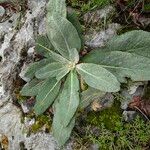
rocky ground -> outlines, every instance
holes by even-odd
[[[46,0],[29,0],[25,7],[29,8],[24,12],[20,11],[20,6],[18,6],[19,12],[16,7],[17,6],[0,7],[1,17],[4,15],[7,17],[1,21],[0,26],[0,48],[1,46],[0,54],[1,58],[0,67],[0,79],[1,77],[0,86],[0,135],[1,147],[12,150],[27,149],[44,150],[53,150],[57,148],[57,146],[52,136],[43,132],[31,135],[28,137],[25,131],[26,129],[26,125],[21,123],[22,113],[20,108],[13,104],[16,98],[15,99],[14,91],[17,87],[17,81],[19,85],[20,79],[19,75],[21,72],[23,66],[30,63],[34,61],[34,53],[35,39],[34,39],[37,34],[45,34],[45,9],[47,2]]]
[[[47,0],[30,0],[24,2],[24,4],[16,4],[8,2],[4,3],[0,1],[3,5],[0,6],[0,54],[1,58],[0,65],[0,127],[0,150],[26,150],[55,150],[59,149],[54,139],[50,133],[46,133],[43,131],[39,131],[35,133],[28,134],[28,129],[35,121],[34,119],[30,119],[26,118],[24,122],[22,122],[22,118],[24,118],[24,114],[27,113],[29,108],[24,104],[19,105],[17,98],[17,92],[27,80],[24,76],[24,72],[28,65],[33,62],[36,58],[35,51],[35,39],[37,35],[41,35],[46,34],[45,27],[45,20],[46,8]],[[87,30],[84,35],[85,39],[85,43],[86,47],[91,49],[99,47],[104,46],[106,42],[120,31],[123,27],[118,23],[109,20],[106,24],[100,25],[101,29],[96,29],[91,24],[101,24],[105,19],[110,17],[116,11],[113,6],[109,5],[101,9],[95,10],[97,11],[88,12],[83,15],[84,22],[87,26]],[[124,111],[123,113],[127,121],[132,118],[136,111],[127,111],[126,109],[128,104],[133,96],[141,96],[143,92],[144,85],[148,83],[137,83],[132,85],[126,90],[122,91],[122,95],[125,97],[131,97],[121,104],[121,106]],[[71,140],[65,149],[72,149],[72,142]],[[90,149],[99,149],[96,145],[92,145]],[[104,103],[106,107],[111,104],[104,100]],[[92,26],[91,28],[88,27]]]

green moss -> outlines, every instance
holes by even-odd
[[[116,123],[121,121],[121,115],[120,104],[119,102],[115,102],[111,108],[107,108],[99,112],[90,112],[87,117],[87,123],[92,125],[101,127],[102,125],[103,124],[105,128],[110,129],[108,130],[113,130],[116,125]]]
[[[52,121],[50,117],[46,115],[41,115],[36,118],[36,122],[31,126],[31,132],[35,133],[41,129],[43,127],[45,127],[48,132],[50,132],[51,128]]]
[[[114,0],[68,0],[68,4],[75,8],[79,8],[82,12],[84,12],[92,10],[96,8],[100,8],[110,4],[114,2]]]
[[[89,136],[90,141],[91,141],[96,144],[98,144],[100,149],[105,150],[120,150],[124,149],[131,150],[140,150],[145,149],[148,145],[150,141],[150,123],[146,123],[139,117],[138,117],[131,123],[123,123],[121,120],[120,122],[118,121],[115,128],[114,127],[114,131],[113,131],[106,129],[103,125],[100,131],[99,137],[97,137],[93,134],[90,133]]]
[[[100,127],[99,125],[93,128],[93,125],[92,127],[90,123],[83,127],[86,128],[86,134],[82,135],[83,136],[78,136],[78,139],[76,139],[77,143],[76,141],[74,148],[78,143],[78,149],[82,147],[84,147],[85,150],[87,149],[88,150],[89,149],[89,145],[87,146],[86,147],[87,143],[90,143],[98,145],[100,150],[139,150],[146,149],[149,147],[150,139],[150,122],[146,122],[141,118],[138,115],[137,118],[133,121],[129,123],[125,122],[124,122],[121,120],[114,120],[115,124],[115,126],[112,131],[112,129],[107,129],[102,122]],[[94,132],[93,133],[94,129],[98,129],[97,132],[98,133]]]
[[[27,99],[27,97],[21,95],[20,93],[20,89],[16,88],[18,89],[15,89],[14,94],[18,102],[19,103]]]

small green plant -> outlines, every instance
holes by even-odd
[[[134,150],[132,149],[137,150],[146,149],[150,141],[150,135],[149,137],[150,131],[150,124],[148,123],[146,123],[138,116],[133,122],[129,123],[125,123],[121,121],[117,120],[116,120],[115,124],[117,125],[112,129],[111,130],[107,129],[101,122],[101,126],[99,129],[99,136],[94,135],[94,133],[89,132],[89,135],[86,136],[90,139],[88,140],[91,141],[99,146],[100,149],[105,150],[121,150],[123,149]]]
[[[71,6],[76,8],[80,8],[82,12],[84,12],[92,10],[96,8],[103,7],[110,4],[114,2],[114,0],[68,0],[68,3],[72,5]]]
[[[75,124],[75,118],[77,110],[80,106],[82,99],[80,101],[80,91],[81,93],[80,81],[83,80],[91,87],[104,92],[116,92],[120,90],[120,82],[126,82],[125,77],[129,77],[136,82],[137,80],[144,81],[150,79],[150,41],[149,43],[150,33],[142,31],[133,31],[114,38],[109,42],[105,48],[95,50],[80,60],[79,53],[82,46],[82,41],[77,26],[76,22],[71,22],[67,20],[67,14],[65,0],[50,0],[47,9],[47,36],[43,37],[38,37],[36,51],[46,57],[44,59],[31,65],[26,72],[25,76],[31,79],[31,81],[25,85],[21,91],[21,94],[25,96],[36,96],[36,103],[34,107],[34,112],[39,115],[46,111],[49,107],[53,105],[54,111],[54,115],[52,127],[53,135],[61,146],[69,139],[72,130]]]

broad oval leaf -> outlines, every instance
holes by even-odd
[[[79,62],[79,54],[77,50],[77,49],[74,48],[70,50],[69,55],[70,61],[76,64]]]
[[[48,50],[44,48],[45,46],[46,47],[51,50],[53,50],[54,49],[50,41],[47,36],[45,36],[41,35],[37,37],[35,41],[36,41],[36,45],[35,49],[37,53],[43,56],[48,57],[49,57],[49,53],[48,55],[49,51]],[[43,47],[42,47],[39,45],[43,45]]]
[[[78,18],[79,18],[75,11],[71,9],[72,10],[69,10],[67,14],[67,18],[73,25],[76,29],[81,40],[81,49],[85,48],[84,47],[84,38],[81,24],[80,23]]]
[[[65,66],[62,64],[58,62],[52,62],[54,63],[50,63],[43,67],[37,71],[36,70],[35,76],[39,79],[44,79],[50,77],[55,77],[61,72],[67,68],[67,66]],[[67,73],[68,73],[68,72],[66,69]]]
[[[54,60],[63,64],[65,64],[69,63],[69,60],[68,60],[60,55],[52,51],[49,51],[49,56],[53,58]]]
[[[113,37],[108,43],[106,47],[111,51],[120,51],[132,53],[137,54],[141,56],[147,57],[150,58],[150,32],[148,32],[140,30],[136,30],[128,32],[127,32],[121,35]]]
[[[54,78],[48,78],[42,85],[40,89],[39,90],[38,95],[36,97],[36,103],[34,107],[34,112],[35,110],[36,115],[39,115],[43,113],[53,102],[57,96],[60,88],[60,82],[59,82]]]
[[[64,127],[67,127],[75,113],[79,104],[79,81],[77,75],[75,71],[71,71],[68,75],[63,88],[62,92],[59,97],[59,105],[56,105],[60,107],[56,107],[56,114],[58,110],[61,113],[59,114],[61,119],[60,121],[61,123]]]
[[[65,1],[67,0],[49,0],[48,4],[47,5],[47,16],[49,17],[53,15],[58,15],[59,16],[66,17],[67,10],[66,9],[66,5]]]
[[[69,51],[73,48],[77,48],[75,49],[80,50],[81,46],[81,41],[79,37],[78,33],[73,25],[65,18],[58,16],[52,16],[47,18],[47,29],[48,37],[50,38],[53,45],[58,52],[64,57],[69,59]]]
[[[126,82],[125,77],[131,78],[134,81],[143,81],[150,80],[150,59],[136,54],[126,52],[118,51],[106,51],[95,50],[87,55],[83,60],[83,62],[99,64],[102,67],[113,73],[118,79],[121,82]]]
[[[64,67],[56,76],[56,79],[59,81],[66,75],[69,73],[70,69],[68,67]]]
[[[42,45],[38,43],[39,46],[48,51],[48,53],[49,57],[53,59],[54,61],[59,62],[63,64],[69,63],[69,59],[68,61],[67,59],[63,57],[59,54],[53,51]]]
[[[33,79],[34,75],[35,77],[35,72],[40,68],[50,63],[50,62],[54,62],[53,61],[52,59],[43,59],[43,60],[36,62],[33,63],[28,66],[30,67],[27,68],[25,73],[24,76],[30,79]]]
[[[115,76],[110,72],[104,68],[99,65],[90,63],[81,63],[76,66],[78,72],[88,85],[94,88],[98,89],[102,91],[109,92],[115,92],[119,91],[120,87],[120,84]]]
[[[39,80],[35,78],[35,79],[32,80],[23,87],[21,91],[20,90],[21,95],[26,96],[36,96],[37,95],[40,88],[44,81],[40,80]]]
[[[61,110],[60,109],[56,109],[58,110],[54,111],[54,115],[52,127],[52,131],[53,135],[57,141],[60,147],[64,145],[69,138],[73,128],[75,125],[75,117],[72,118],[68,126],[66,127],[65,128],[61,122],[62,118],[63,119],[61,114]],[[55,108],[59,108],[61,107],[59,103],[58,102],[55,106],[57,107]]]

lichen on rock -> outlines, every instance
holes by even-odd
[[[13,12],[9,18],[0,23],[0,40],[1,38],[0,47],[1,49],[0,54],[1,58],[0,67],[0,122],[0,144],[4,136],[8,138],[8,150],[19,150],[23,146],[24,148],[36,150],[53,150],[58,147],[54,139],[50,134],[42,133],[37,133],[28,137],[25,129],[25,124],[21,123],[22,116],[21,109],[14,104],[16,100],[15,93],[14,95],[15,90],[21,86],[19,82],[23,79],[18,75],[21,73],[24,64],[28,64],[34,61],[34,54],[35,38],[38,34],[42,34],[44,32],[43,28],[45,19],[43,19],[45,16],[45,10],[47,2],[46,0],[29,0],[27,4],[28,8],[23,15],[19,12]]]

